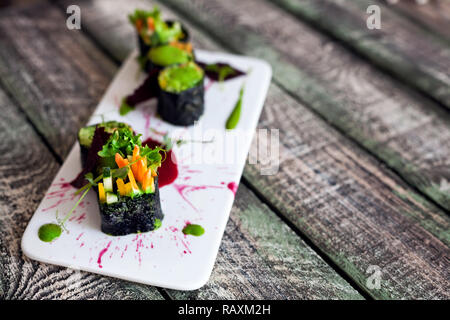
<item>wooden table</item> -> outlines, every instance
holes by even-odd
[[[196,47],[262,57],[273,65],[273,79],[259,124],[259,128],[280,129],[280,169],[276,175],[260,176],[259,165],[246,166],[210,281],[198,291],[184,292],[141,285],[83,272],[77,278],[68,269],[31,261],[21,253],[20,238],[30,218],[76,139],[76,131],[87,121],[122,61],[135,45],[135,37],[125,15],[136,8],[151,8],[155,1],[27,1],[21,0],[18,5],[2,7],[0,14],[0,298],[7,299],[324,299],[450,299],[450,34],[450,6],[448,0],[433,1],[430,5],[419,7],[407,0],[390,7],[382,0],[245,0],[165,0],[158,3],[166,17],[181,20],[189,29]],[[366,29],[366,7],[374,2],[382,8],[382,27],[379,31]],[[66,8],[70,3],[81,6],[82,30],[66,29]]]

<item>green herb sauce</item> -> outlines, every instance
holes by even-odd
[[[241,112],[243,95],[244,91],[244,87],[242,87],[239,94],[239,98],[235,106],[226,123],[226,129],[230,129],[228,130],[234,129],[237,125],[239,121]]]
[[[154,231],[158,229],[162,226],[162,223],[160,219],[156,218],[154,224]]]
[[[38,233],[39,239],[45,242],[50,242],[56,239],[60,236],[62,232],[62,228],[58,225],[53,223],[48,223],[50,224],[45,224],[40,227],[38,231]]]
[[[202,81],[204,77],[204,73],[202,69],[197,65],[193,62],[189,62],[189,63],[177,66],[166,68],[161,72],[158,78],[158,81],[161,89],[168,92],[178,93],[187,90],[196,86]]]
[[[199,236],[203,235],[205,231],[203,227],[199,225],[195,224],[188,224],[182,229],[183,234],[188,235]]]
[[[149,51],[149,57],[152,62],[157,65],[162,66],[169,66],[175,64],[179,64],[188,62],[192,59],[192,55],[188,52],[176,47],[169,45],[164,45],[153,48]]]
[[[126,103],[126,99],[123,99],[119,110],[119,114],[122,116],[124,116],[133,110],[134,110],[134,107]]]

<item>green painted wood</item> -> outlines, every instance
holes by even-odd
[[[449,228],[450,224],[448,216],[428,202],[401,181],[381,164],[323,121],[303,105],[288,95],[276,85],[271,85],[259,127],[268,129],[275,128],[280,129],[280,171],[272,176],[261,176],[261,166],[246,165],[244,178],[283,215],[293,223],[330,258],[374,298],[444,298],[449,296],[448,281]],[[121,12],[126,11],[126,3],[112,9],[111,2],[104,0],[91,5],[87,2],[79,2],[86,10],[85,25],[92,37],[103,45],[114,56],[114,42],[122,43],[124,52],[134,46],[133,30],[129,28]],[[205,29],[219,33],[215,29],[224,26],[205,19],[206,14],[227,24],[227,32],[234,32],[231,26],[238,23],[237,18],[232,22],[216,15],[204,5],[195,11],[195,16],[208,22]],[[369,265],[378,265],[382,272],[381,289],[369,289],[367,283]],[[183,15],[177,17],[190,28],[196,47],[208,37],[188,22],[185,18],[193,18],[189,11],[180,10]],[[121,40],[113,41],[114,33],[105,37],[103,20],[112,25],[121,25],[124,31],[120,36]],[[219,45],[206,41],[204,49],[219,49]],[[171,17],[175,17],[169,8],[163,7],[164,13]],[[193,19],[197,25],[204,25],[200,20]],[[209,1],[212,5],[217,6],[217,2]],[[232,223],[237,218],[232,214]],[[243,48],[249,50],[244,41]]]
[[[165,3],[177,8],[187,17],[195,21],[234,51],[263,58],[270,62],[274,70],[274,80],[294,96],[318,113],[341,131],[355,140],[367,150],[382,160],[405,179],[443,207],[450,211],[450,115],[436,104],[412,91],[395,81],[346,50],[341,46],[301,23],[284,11],[265,1],[258,0],[238,1],[218,1],[196,0],[188,2],[177,0],[170,0]],[[253,11],[253,15],[245,14]]]
[[[0,88],[0,104],[2,113],[0,120],[0,191],[0,300],[13,299],[163,299],[155,288],[138,285],[115,279],[36,262],[29,259],[22,254],[20,247],[21,238],[28,222],[60,167],[60,163],[55,159],[28,122],[24,113],[8,97]]]
[[[416,24],[401,16],[380,2],[376,3],[381,9],[381,30],[371,30],[367,28],[366,22],[369,15],[365,12],[369,6],[375,3],[370,0],[346,0],[337,2],[332,0],[271,0],[301,18],[320,27],[350,46],[379,66],[387,70],[401,79],[442,103],[446,107],[450,110],[450,76],[446,70],[450,70],[450,45],[431,32],[428,32]]]
[[[60,26],[65,23],[64,16],[61,10],[45,2],[27,9],[9,11],[1,13],[0,31],[3,35],[0,56],[4,58],[1,71],[1,81],[8,84],[7,88],[28,115],[39,114],[29,119],[37,127],[47,128],[60,121],[53,129],[55,135],[43,130],[42,134],[51,148],[63,157],[66,149],[57,143],[67,144],[70,148],[75,137],[71,127],[77,127],[86,120],[102,93],[91,86],[104,87],[110,81],[116,68],[81,32],[60,34]],[[243,185],[236,194],[237,202],[231,214],[232,221],[227,227],[218,260],[211,280],[204,289],[189,293],[171,292],[175,298],[191,298],[214,299],[224,298],[283,299],[362,299],[361,295],[354,289],[269,210]],[[44,272],[40,277],[42,283],[54,282],[46,292],[53,298],[62,298],[74,296],[63,280],[53,277],[47,279]],[[126,282],[119,282],[133,291],[142,291],[142,295],[136,297],[159,298],[154,287],[140,286]],[[96,298],[95,294],[104,289],[102,285],[97,289],[93,283],[91,288],[81,288],[76,298],[89,297]],[[64,46],[63,52],[48,45],[55,36]],[[1,274],[0,279],[18,276],[13,270],[7,270]],[[259,236],[255,235],[262,221],[271,221],[267,229],[261,229]],[[39,283],[31,282],[28,286],[30,291],[38,291]],[[13,260],[21,253],[16,250],[5,257]],[[88,8],[82,6],[83,19],[89,20]],[[67,61],[69,52],[77,52],[74,62]],[[84,83],[71,73],[83,72]],[[36,206],[46,188],[46,186],[36,198]],[[1,204],[6,212],[11,209],[6,202]],[[69,102],[62,98],[56,102],[52,99],[65,95]],[[69,79],[64,82],[51,83],[55,79]],[[48,173],[49,180],[56,173],[56,169]],[[5,290],[12,290],[9,282],[5,282]],[[116,298],[127,297],[118,290]],[[33,33],[44,27],[47,33]],[[35,106],[31,105],[29,97],[35,97]],[[71,111],[66,113],[60,108],[67,106]],[[107,284],[106,278],[94,276]],[[17,242],[23,231],[17,231]],[[21,31],[20,36],[15,32],[17,28]],[[92,67],[97,64],[106,68]],[[26,225],[27,220],[22,222],[22,228]],[[23,186],[31,184],[28,179]],[[36,68],[46,73],[35,72]],[[107,293],[115,291],[115,286]],[[21,53],[14,56],[11,52]],[[15,293],[12,298],[20,297]],[[121,17],[126,18],[122,10]],[[71,106],[77,102],[77,108]],[[53,292],[50,288],[59,288]],[[29,214],[35,209],[30,208]]]

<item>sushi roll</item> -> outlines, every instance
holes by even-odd
[[[185,126],[194,124],[200,118],[204,111],[204,71],[195,62],[187,62],[187,63],[176,65],[163,69],[158,76],[159,94],[157,109],[161,117],[166,121],[173,124]]]
[[[160,148],[151,148],[147,146],[142,146],[140,135],[135,135],[130,126],[122,123],[105,123],[94,126],[95,130],[94,137],[90,138],[90,126],[85,128],[78,141],[88,148],[88,142],[94,140],[98,131],[110,130],[109,137],[98,153],[99,159],[95,165],[95,172],[102,172],[96,180],[97,184],[95,188],[98,197],[101,220],[101,229],[104,233],[115,236],[151,231],[159,227],[164,216],[161,209],[158,185],[158,169],[161,165],[162,157]],[[105,130],[101,125],[105,125]]]
[[[102,202],[99,205],[101,217],[101,229],[104,233],[115,236],[125,235],[133,233],[142,233],[154,230],[160,226],[164,216],[161,209],[158,185],[158,177],[155,177],[154,184],[155,191],[152,193],[143,193],[139,196],[133,197],[122,197],[117,201],[112,203]]]
[[[127,129],[131,132],[133,132],[132,128],[127,124],[115,121],[110,121],[97,124],[91,125],[81,128],[78,132],[78,140],[80,148],[81,160],[82,166],[85,167],[86,162],[89,150],[92,144],[93,139],[95,131],[97,127],[103,127],[106,133],[111,134],[118,129]],[[106,166],[109,164],[114,163],[114,159],[103,159],[102,157],[101,162]],[[101,172],[96,172],[97,174],[101,174]],[[103,167],[100,164],[99,168]]]
[[[132,15],[129,15],[129,19],[135,28],[137,33],[139,48],[141,57],[145,57],[150,49],[153,47],[170,43],[174,41],[185,42],[189,41],[189,35],[186,29],[182,26],[180,22],[168,20],[164,21],[161,16],[161,12],[157,6],[151,11],[137,9]]]
[[[144,39],[144,38],[139,35],[138,36],[138,40],[139,52],[141,57],[145,57],[148,53],[151,48],[159,45],[163,45],[171,43],[189,43],[189,39],[190,39],[188,31],[181,25],[181,29],[182,33],[177,37],[173,37],[168,41],[155,41],[153,45],[151,43],[147,43]],[[180,23],[175,21],[169,21],[165,21],[166,25],[167,25],[168,29],[173,28],[177,28],[177,25],[180,25]]]

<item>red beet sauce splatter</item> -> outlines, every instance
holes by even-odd
[[[238,186],[235,182],[231,182],[227,184],[228,189],[230,189],[233,193],[235,196]]]
[[[103,268],[102,264],[100,263],[102,263],[101,259],[102,261],[102,256],[106,253],[110,246],[112,241],[110,241],[105,248],[100,251],[97,262],[99,267],[99,268]]]
[[[159,189],[174,182],[179,174],[177,162],[174,154],[171,150],[166,153],[166,157],[165,161],[163,161],[161,166],[158,171],[159,173],[158,179]],[[161,143],[150,138],[143,142],[143,145],[147,145],[152,148],[157,146],[161,146]]]

